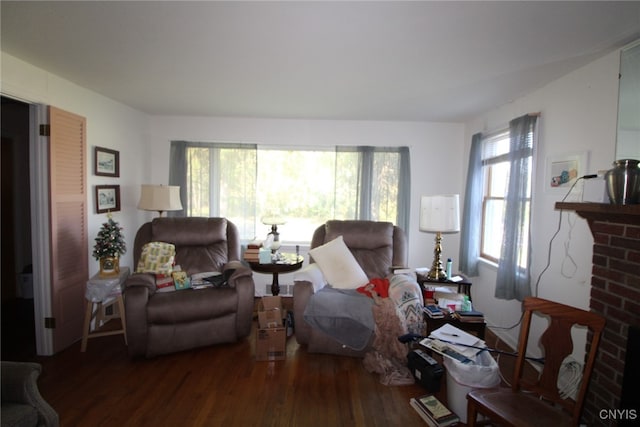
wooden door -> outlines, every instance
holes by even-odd
[[[88,276],[87,200],[86,177],[86,118],[53,107],[49,107],[50,139],[50,184],[51,280],[51,311],[53,319],[49,319],[47,327],[53,328],[53,351],[57,352],[69,346],[82,337],[85,286]]]

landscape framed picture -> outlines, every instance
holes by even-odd
[[[96,146],[94,150],[94,173],[98,176],[119,177],[119,153],[118,151]]]
[[[97,185],[95,189],[96,213],[100,214],[101,213],[120,211],[120,185]]]

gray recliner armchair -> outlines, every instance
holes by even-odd
[[[59,418],[56,412],[42,397],[39,392],[37,381],[42,369],[39,363],[1,361],[1,404],[0,417],[2,426],[26,427],[31,426],[58,427],[59,423]]]
[[[407,266],[407,245],[404,231],[391,223],[359,220],[331,220],[316,229],[313,235],[310,248],[313,249],[331,241],[339,236],[343,236],[344,242],[369,279],[387,277],[391,275],[393,266]],[[318,286],[310,277],[320,274],[311,257],[309,265],[295,277],[293,291],[295,335],[298,343],[307,347],[308,351],[314,353],[325,353],[358,357],[363,357],[371,348],[372,341],[364,350],[358,351],[345,346],[320,330],[309,325],[304,318],[305,308]],[[309,280],[301,280],[302,277],[309,277]]]
[[[134,262],[137,267],[143,245],[150,242],[163,242],[175,245],[175,263],[190,275],[197,273],[233,271],[228,280],[228,286],[194,290],[190,289],[171,292],[156,292],[155,277],[150,273],[134,273],[125,281],[124,290],[129,355],[150,357],[220,343],[234,342],[249,335],[252,327],[255,287],[251,270],[240,262],[240,242],[236,226],[225,218],[198,218],[194,217],[170,218],[164,217],[144,224],[137,232],[134,244]]]

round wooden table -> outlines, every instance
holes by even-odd
[[[295,271],[301,268],[304,260],[304,257],[300,255],[282,253],[283,260],[270,263],[249,262],[250,266],[253,271],[261,273],[271,273],[273,278],[271,287],[272,295],[277,296],[280,290],[278,277],[280,273],[286,273]]]

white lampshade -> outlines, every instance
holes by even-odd
[[[445,233],[455,233],[460,231],[459,206],[459,194],[445,195],[422,196],[421,200],[420,217],[420,223],[419,227],[420,231],[436,233],[438,232]]]
[[[269,215],[261,218],[262,223],[266,225],[284,225],[286,222],[285,218],[282,217],[277,215]]]
[[[180,186],[150,185],[142,185],[140,199],[138,205],[138,209],[153,211],[158,211],[161,216],[163,211],[174,211],[183,209],[180,198]]]

